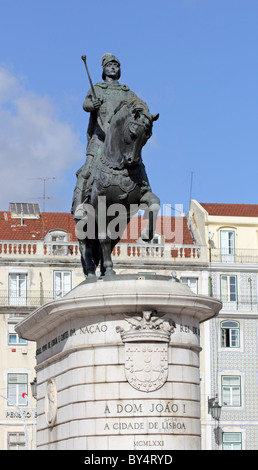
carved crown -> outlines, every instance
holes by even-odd
[[[120,332],[122,341],[125,342],[169,342],[171,333],[174,331],[174,325],[172,321],[167,321],[163,320],[160,316],[157,316],[157,312],[155,311],[142,311],[142,317],[138,316],[132,316],[126,315],[125,320],[130,324],[130,328],[126,330],[119,326],[116,329],[117,332]]]

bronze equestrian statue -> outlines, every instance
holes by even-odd
[[[157,120],[159,115],[152,116],[145,102],[141,100],[125,85],[121,85],[118,81],[121,75],[120,62],[113,54],[105,54],[102,59],[103,75],[103,82],[91,86],[83,104],[83,109],[90,114],[87,136],[87,154],[86,163],[77,171],[77,181],[73,196],[72,213],[76,222],[76,231],[81,254],[81,259],[84,272],[88,277],[95,276],[97,266],[100,265],[101,276],[114,275],[113,264],[111,255],[114,247],[120,240],[123,232],[134,214],[143,206],[148,214],[149,224],[142,232],[141,236],[144,241],[150,241],[154,235],[156,220],[160,205],[159,199],[151,190],[141,155],[141,150],[152,134],[153,121]],[[84,55],[83,58],[87,70],[86,59]],[[115,230],[119,224],[119,231]],[[114,217],[118,213],[120,217]]]

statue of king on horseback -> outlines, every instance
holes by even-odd
[[[147,226],[142,232],[141,236],[144,241],[150,241],[154,235],[156,220],[160,205],[159,199],[151,190],[141,155],[141,150],[152,134],[153,121],[157,120],[159,115],[151,115],[147,105],[141,100],[127,86],[118,83],[121,73],[119,60],[113,54],[105,54],[102,59],[103,75],[103,81],[93,86],[89,74],[86,62],[86,57],[82,55],[90,81],[91,87],[83,104],[83,109],[90,114],[87,136],[87,160],[77,173],[77,181],[73,196],[72,213],[76,222],[76,231],[80,249],[82,265],[86,276],[95,276],[97,266],[100,265],[101,276],[115,275],[111,254],[114,247],[119,241],[131,218],[141,207],[145,208],[149,221]],[[119,230],[112,230],[118,223],[116,216],[119,212]]]

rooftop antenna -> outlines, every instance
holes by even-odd
[[[194,172],[192,170],[191,172],[190,187],[189,203],[189,206],[190,208],[190,204],[192,196],[192,190],[193,180],[193,176]]]
[[[43,197],[38,198],[41,199],[43,199],[43,212],[45,212],[45,203],[46,199],[50,199],[50,197],[47,197],[46,194],[46,181],[50,180],[51,179],[55,179],[55,177],[41,177],[37,178],[29,178],[32,180],[39,180],[43,181]]]

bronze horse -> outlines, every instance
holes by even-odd
[[[159,115],[153,116],[143,102],[137,98],[130,101],[121,103],[115,111],[106,134],[103,154],[96,157],[91,170],[91,175],[85,186],[82,200],[86,201],[84,205],[85,217],[78,221],[76,229],[81,255],[81,259],[84,272],[87,276],[95,276],[97,266],[100,264],[101,276],[114,275],[112,256],[112,250],[119,241],[131,218],[143,204],[149,219],[147,227],[142,231],[141,236],[144,241],[150,241],[153,237],[160,204],[159,198],[152,193],[141,157],[141,150],[152,134],[153,121],[157,120]]]

